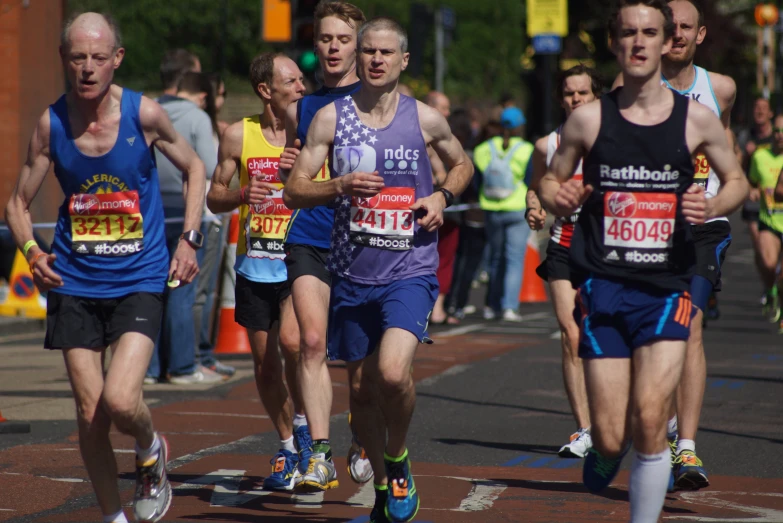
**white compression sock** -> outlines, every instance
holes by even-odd
[[[295,414],[293,421],[293,425],[295,429],[299,427],[300,426],[306,426],[307,424],[306,416],[303,414]]]
[[[685,450],[688,450],[695,453],[695,441],[687,439],[678,440],[677,449],[677,454],[678,454]]]
[[[141,449],[137,443],[135,448],[136,454],[140,462],[145,462],[158,453],[161,447],[160,440],[157,433],[155,433],[153,442],[149,449]]]
[[[103,518],[104,523],[129,523],[122,509],[116,513],[111,515],[104,515]]]
[[[293,436],[292,436],[285,440],[281,440],[281,448],[285,450],[287,450],[295,454],[297,453],[297,451],[294,444],[294,440]]]
[[[631,523],[657,523],[664,503],[671,471],[670,453],[668,449],[658,454],[646,455],[634,450],[629,487],[629,493],[631,508]]]
[[[667,438],[672,441],[677,434],[678,432],[678,418],[676,414],[667,422]]]

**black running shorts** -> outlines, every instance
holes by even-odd
[[[331,273],[327,270],[326,265],[329,250],[305,244],[285,244],[285,250],[286,256],[285,260],[288,276],[288,282],[292,285],[295,280],[300,276],[309,275],[316,277],[328,285],[331,285]]]
[[[128,332],[138,332],[156,342],[159,334],[163,309],[163,293],[136,292],[119,298],[98,299],[73,296],[50,291],[47,297],[47,326],[44,347],[50,349],[84,348],[93,349],[104,349]]]
[[[721,270],[728,248],[731,243],[731,228],[728,221],[720,220],[696,226],[692,229],[696,255],[696,266],[694,274],[709,280],[714,290],[718,292],[721,288]]]
[[[546,257],[536,270],[536,272],[544,281],[571,280],[570,257],[569,249],[551,240],[547,243]]]
[[[280,319],[280,304],[291,294],[289,282],[268,283],[254,282],[237,274],[235,290],[235,321],[243,327],[251,330],[268,332],[274,323]]]

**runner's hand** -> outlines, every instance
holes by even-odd
[[[46,256],[41,256],[32,267],[33,278],[36,286],[41,293],[63,285],[63,279],[51,268],[56,258],[56,254],[49,254]]]
[[[760,189],[752,187],[751,186],[749,193],[749,201],[754,202],[759,202],[761,194],[760,193]]]
[[[384,187],[384,181],[382,177],[378,175],[378,170],[371,173],[361,172],[354,172],[337,178],[340,189],[340,193],[365,198],[369,198],[374,196],[380,192]]]
[[[293,147],[285,148],[283,152],[280,157],[279,165],[279,169],[286,170],[291,170],[301,150],[301,141],[298,139],[296,139]]]
[[[692,184],[683,195],[682,204],[682,208],[683,214],[687,221],[692,224],[703,224],[707,217],[707,213],[708,201],[705,194],[704,188],[696,184]]]
[[[260,204],[278,188],[275,185],[261,180],[260,178],[254,176],[250,178],[248,185],[244,188],[242,193],[243,197],[243,203],[250,205]]]
[[[538,231],[543,229],[547,215],[546,211],[542,208],[535,209],[529,209],[527,213],[527,222],[531,230]]]
[[[174,254],[170,265],[169,276],[169,281],[179,282],[179,285],[190,284],[199,273],[199,269],[196,257],[196,250],[185,240],[181,239]]]
[[[592,185],[584,185],[581,180],[576,180],[572,178],[561,185],[555,197],[555,203],[557,207],[559,216],[568,216],[574,213],[587,199],[593,191]]]
[[[445,200],[442,194],[437,193],[417,200],[409,207],[414,213],[419,210],[424,210],[426,214],[416,220],[419,226],[430,232],[435,231],[442,226],[444,221],[443,216],[443,211],[445,207]]]

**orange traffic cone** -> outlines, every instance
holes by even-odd
[[[221,354],[250,354],[251,350],[247,333],[243,327],[236,323],[234,318],[235,304],[235,293],[236,275],[234,268],[239,226],[238,220],[239,215],[237,210],[231,216],[227,245],[224,262],[223,279],[221,287],[218,329],[218,334],[214,352]]]
[[[531,231],[528,238],[523,270],[523,281],[518,300],[522,303],[539,303],[548,301],[543,281],[536,273],[536,269],[541,263],[536,231]]]
[[[17,250],[14,258],[7,295],[0,303],[0,316],[21,316],[29,318],[46,319],[46,299],[40,294],[35,285],[27,263],[21,251]]]
[[[0,413],[0,434],[7,434],[14,433],[18,434],[23,433],[29,433],[31,429],[30,428],[30,424],[26,422],[13,422],[8,420],[2,416],[2,413]]]

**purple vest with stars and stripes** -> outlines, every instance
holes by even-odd
[[[391,123],[385,128],[377,129],[368,127],[359,120],[351,95],[335,100],[337,122],[330,162],[333,177],[356,172],[377,172],[384,178],[385,188],[380,194],[368,199],[346,196],[338,198],[327,267],[333,273],[356,283],[382,285],[403,279],[435,274],[438,266],[437,234],[420,228],[416,221],[417,216],[409,208],[416,200],[433,194],[432,171],[419,121],[416,100],[400,94],[397,110]]]

